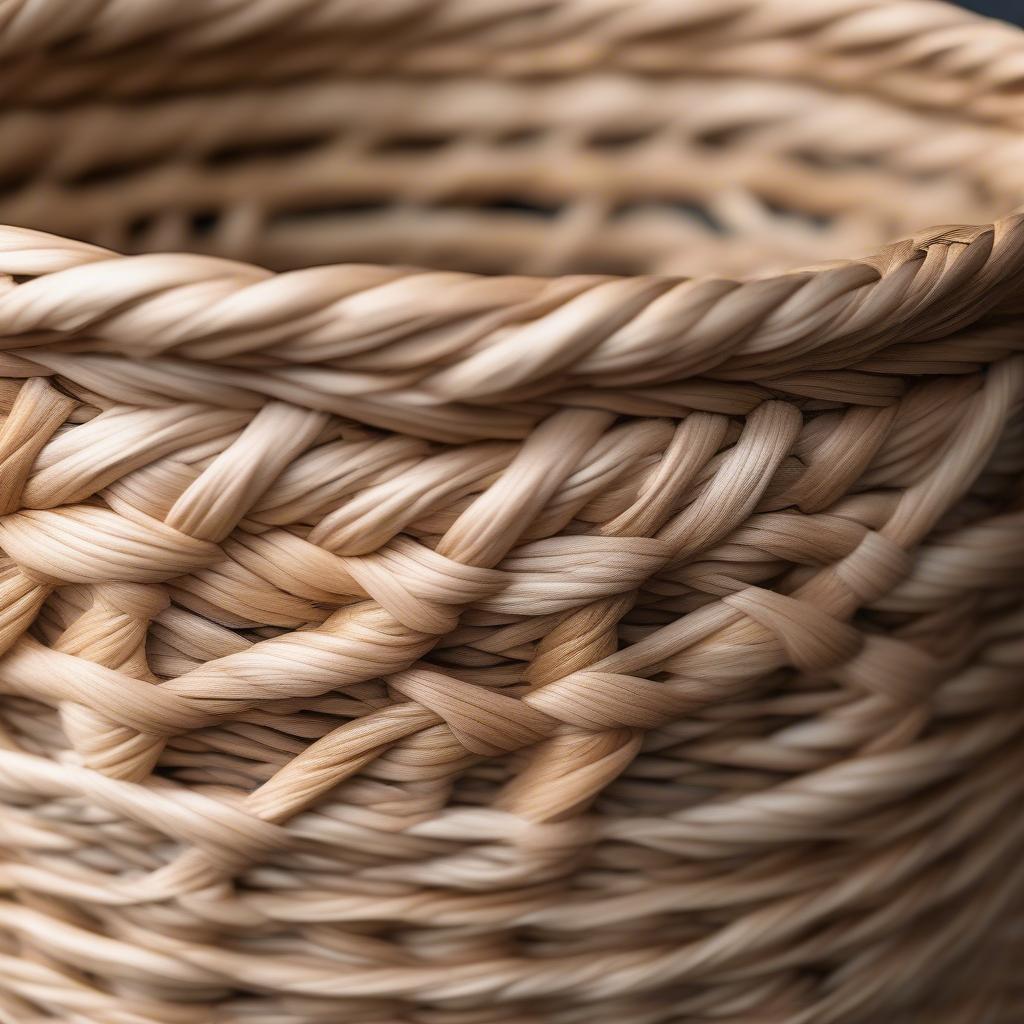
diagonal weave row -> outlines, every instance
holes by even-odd
[[[0,1020],[11,1022],[357,1024],[886,1024],[1015,1022],[1024,884],[1024,672],[1024,213],[980,225],[931,228],[859,258],[761,277],[577,274],[549,277],[351,263],[275,272],[216,254],[127,254],[22,227],[0,230]],[[517,75],[641,66],[634,103],[646,104],[671,56],[696,74],[734,75],[754,47],[767,79],[792,77],[785,41],[804,46],[804,77],[894,109],[913,120],[962,116],[952,151],[997,154],[978,175],[998,197],[1024,112],[1014,95],[1024,53],[1018,36],[932,3],[839,2],[465,4],[178,3],[12,4],[0,12],[0,50],[24,54],[3,74],[16,84],[44,56],[55,72],[30,113],[10,115],[23,139],[52,138],[51,170],[91,164],[93,125],[158,160],[190,134],[187,117],[146,137],[139,99],[191,111],[200,85],[228,110],[236,87],[319,88],[334,113],[347,85],[322,72],[323,54],[353,51],[351,73],[436,74],[455,112],[464,90],[447,85],[499,50],[509,65],[491,85],[511,105]],[[93,237],[117,232],[152,186],[137,172],[45,214]],[[241,204],[208,237],[210,251],[244,250],[258,220]],[[0,195],[15,222],[61,190],[45,182]],[[600,241],[611,222],[573,217],[540,235]],[[186,62],[172,97],[170,57],[137,60],[152,34]],[[260,57],[282,38],[309,82]],[[486,218],[453,266],[491,247]],[[941,74],[924,58],[928,40],[960,70]],[[124,123],[103,112],[107,94],[129,96]],[[82,113],[88,128],[63,140],[51,130]],[[915,163],[905,137],[885,175]],[[175,208],[153,230],[185,230]],[[239,125],[222,111],[208,140]]]

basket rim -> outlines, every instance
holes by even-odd
[[[268,1],[219,3],[201,11],[178,0],[151,0],[133,10],[115,0],[69,6],[61,0],[39,0],[31,5],[17,4],[0,19],[0,54],[36,60],[48,51],[87,61],[157,41],[166,54],[221,57],[231,46],[263,41],[277,47],[282,39],[312,41],[340,31],[367,54],[352,63],[356,72],[378,68],[383,54],[397,56],[403,68],[428,74],[481,66],[513,76],[611,66],[660,72],[671,66],[679,29],[702,31],[724,26],[743,46],[765,40],[772,46],[795,35],[807,59],[804,71],[813,78],[882,95],[905,96],[910,85],[916,106],[967,112],[982,119],[1024,121],[1016,96],[1024,82],[1024,33],[1017,26],[943,0],[686,0],[685,6],[656,0],[587,0],[493,0],[484,6],[476,0],[405,0],[398,4],[354,4],[349,0],[321,0],[296,7]],[[863,60],[866,47],[885,51],[881,63]],[[779,69],[770,60],[765,72],[790,77],[794,68]],[[913,79],[943,86],[938,89],[913,89]],[[749,50],[743,49],[740,67],[749,67]],[[700,59],[701,46],[686,53]],[[537,15],[535,24],[523,15]]]
[[[604,387],[656,386],[704,375],[725,381],[770,379],[781,374],[853,368],[889,344],[929,340],[966,327],[985,314],[1018,312],[1024,278],[1024,209],[986,225],[944,225],[882,247],[867,256],[750,278],[586,275],[551,277],[480,274],[364,264],[335,264],[278,272],[219,257],[181,253],[127,255],[28,228],[0,228],[0,328],[20,354],[63,337],[102,337],[100,351],[138,358],[171,357],[253,370],[287,364],[298,369],[328,362],[351,368],[348,393],[385,397],[415,407],[534,400],[566,385]],[[409,355],[408,344],[435,340],[441,328],[454,337],[440,360],[435,345],[423,344],[421,356]],[[401,361],[365,369],[395,343],[406,344]]]
[[[967,327],[986,314],[1018,313],[1024,272],[1024,207],[987,224],[947,224],[924,229],[868,253],[760,276],[489,275],[367,263],[328,264],[275,273],[247,262],[187,253],[127,255],[29,228],[0,227],[0,329],[10,338],[1,357],[10,372],[26,376],[50,343],[73,338],[73,352],[216,366],[231,402],[241,390],[333,412],[339,401],[355,419],[379,426],[382,406],[402,410],[403,424],[437,410],[466,419],[488,404],[508,411],[509,421],[484,436],[517,437],[551,396],[583,389],[650,389],[694,379],[768,382],[782,375],[871,370],[871,357],[889,346],[935,339]],[[653,0],[590,0],[552,5],[545,0],[499,0],[482,8],[472,0],[410,0],[394,7],[319,0],[293,18],[277,3],[219,5],[198,20],[175,0],[156,0],[129,16],[121,4],[86,5],[47,19],[60,0],[42,0],[30,10],[18,8],[0,27],[0,51],[15,46],[38,56],[60,43],[59,60],[94,60],[157,38],[173,56],[218,53],[278,30],[291,39],[346,28],[359,43],[372,37],[368,67],[389,47],[399,64],[431,74],[457,71],[453,46],[474,60],[495,58],[501,75],[611,67],[655,72],[681,53],[678,34],[659,38],[666,25],[724,32],[740,46],[724,60],[749,59],[751,45],[799,42],[805,62],[767,62],[768,72],[890,97],[913,107],[955,109],[970,119],[1023,125],[1019,86],[1024,80],[1024,31],[936,0],[691,0],[683,8]],[[537,60],[521,58],[554,24],[553,43]],[[429,426],[439,439],[466,440],[465,427]],[[327,386],[308,377],[314,365],[337,371]],[[398,18],[409,30],[379,32]],[[59,355],[51,357],[44,372],[59,373]]]

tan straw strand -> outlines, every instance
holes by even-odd
[[[1024,332],[1024,35],[936,0],[152,0],[0,1],[0,697],[0,1024],[1018,1024],[1024,1014]]]

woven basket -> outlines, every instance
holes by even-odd
[[[1007,214],[1024,200],[1024,36],[931,0],[96,0],[8,0],[0,5],[0,223],[0,296],[0,1023],[18,1024],[1016,1024],[1024,1015],[1018,972],[1024,945],[1024,485],[1024,216]]]

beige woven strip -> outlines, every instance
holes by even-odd
[[[1024,342],[1024,42],[1019,32],[931,0],[380,0],[57,1],[0,2],[0,313],[0,1021],[16,1024],[327,1024],[1017,1024],[1024,996],[1017,973],[1024,916]]]

